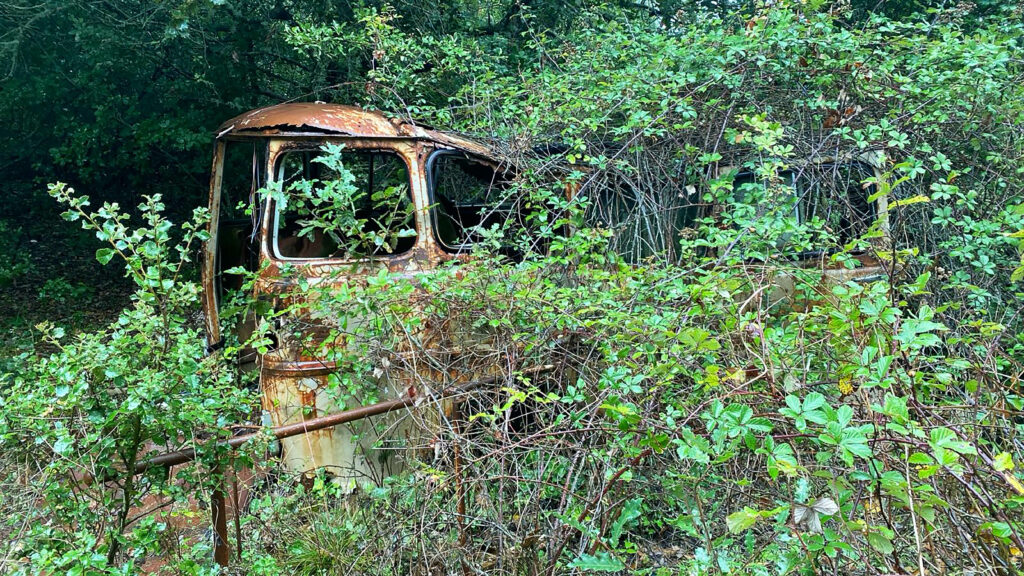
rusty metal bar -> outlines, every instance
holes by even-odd
[[[214,532],[213,536],[214,544],[214,559],[217,564],[221,566],[228,566],[230,559],[230,546],[227,540],[226,507],[225,496],[222,486],[219,485],[212,491],[210,500],[212,520],[214,527]]]
[[[270,433],[277,439],[282,439],[393,411],[412,405],[416,401],[415,397],[394,400],[348,410],[335,414],[312,419],[293,424],[285,425],[271,429]],[[178,451],[162,454],[136,464],[135,473],[141,473],[153,467],[168,467],[189,462],[196,458],[196,449],[191,448]],[[232,448],[237,448],[250,441],[265,436],[263,432],[258,432],[230,438],[225,444]]]
[[[278,440],[398,410],[415,404],[420,398],[408,397],[361,407],[296,423],[281,426],[270,429],[270,434]],[[162,454],[136,464],[135,470],[137,474],[156,466],[169,467],[195,460],[196,454],[194,447],[178,451]],[[492,376],[453,387],[452,391],[444,396],[451,396],[481,386],[494,383],[504,376]],[[231,448],[237,448],[252,440],[266,436],[263,431],[230,438],[225,444]],[[549,364],[525,369],[519,372],[525,374],[533,374],[551,371],[554,367]]]
[[[235,534],[236,544],[236,549],[237,561],[242,562],[243,544],[240,517],[241,517],[238,481],[238,471],[232,465],[232,490]]]

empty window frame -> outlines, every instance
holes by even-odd
[[[427,169],[432,208],[431,214],[435,237],[443,249],[449,252],[467,252],[480,240],[480,232],[496,226],[505,228],[508,234],[525,228],[525,219],[520,202],[511,197],[505,174],[496,169],[493,164],[477,160],[463,153],[445,150],[436,152],[428,160]]]
[[[876,190],[875,184],[863,185],[864,181],[875,176],[873,169],[865,163],[852,163],[815,165],[804,169],[797,178],[799,221],[810,222],[817,219],[822,222],[826,230],[835,236],[839,243],[845,244],[863,235],[869,228],[877,216],[877,206],[868,200]]]
[[[254,141],[226,141],[219,194],[219,208],[216,241],[217,248],[214,283],[217,302],[221,301],[225,290],[241,289],[243,277],[237,274],[223,274],[227,270],[238,267],[251,271],[258,270],[259,245],[258,236],[260,211],[252,206],[257,192],[265,183],[265,143]]]
[[[319,150],[286,151],[278,160],[277,174],[282,186],[284,206],[279,202],[277,207],[273,248],[275,256],[281,259],[330,259],[349,260],[402,254],[412,249],[416,243],[415,211],[410,189],[409,170],[403,158],[392,150],[341,150],[339,165],[324,161],[323,152]]]
[[[612,231],[611,248],[629,262],[637,262],[653,256],[662,256],[673,262],[678,260],[678,251],[680,236],[683,231],[694,227],[704,210],[696,189],[680,186],[675,186],[654,190],[637,186],[626,180],[612,176],[602,182],[595,182],[593,196],[586,212],[586,223]]]
[[[870,165],[860,162],[847,163],[828,163],[816,164],[797,170],[785,170],[779,174],[790,194],[787,198],[778,199],[778,203],[793,211],[793,215],[799,223],[807,223],[817,219],[842,245],[859,237],[867,231],[877,215],[875,204],[868,201],[876,186],[861,183],[875,175]],[[764,203],[765,195],[760,189],[767,185],[750,172],[741,172],[734,179],[734,198],[739,202],[756,204],[758,213],[762,214],[770,207],[770,203]]]

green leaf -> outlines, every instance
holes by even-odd
[[[909,464],[917,465],[921,465],[928,466],[934,464],[934,461],[932,457],[926,454],[920,452],[916,452],[911,454],[908,460]]]
[[[891,540],[884,535],[878,532],[869,532],[867,538],[869,544],[880,553],[885,554],[890,554],[893,552],[894,548]]]
[[[861,437],[854,437],[842,443],[842,446],[856,456],[865,459],[871,458],[873,454],[871,447],[867,444],[865,439]]]
[[[569,567],[584,571],[595,572],[618,572],[626,568],[624,563],[608,552],[598,552],[594,555],[582,554],[570,563]]]
[[[815,392],[811,392],[803,399],[803,411],[808,412],[820,408],[826,404],[826,399],[822,394]]]
[[[966,442],[959,440],[954,432],[946,428],[936,428],[931,431],[930,436],[930,444],[933,449],[944,449],[952,451],[962,455],[972,455],[977,453],[973,446]]]
[[[67,454],[70,451],[74,444],[74,439],[67,437],[62,437],[54,443],[53,451],[59,455]]]
[[[106,265],[113,257],[116,253],[115,249],[109,248],[103,248],[96,251],[96,258],[102,265]]]
[[[617,546],[625,525],[640,516],[641,512],[642,498],[629,499],[624,505],[619,516],[612,526],[609,535],[609,540],[612,547]]]
[[[141,250],[142,254],[148,257],[154,257],[158,256],[160,252],[160,248],[155,242],[151,241],[147,241],[142,245]]]
[[[755,524],[760,517],[759,511],[749,507],[744,508],[728,516],[726,520],[727,526],[730,533],[737,534],[749,528]]]

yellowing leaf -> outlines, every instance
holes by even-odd
[[[1024,495],[1024,485],[1012,474],[1008,472],[1003,472],[1002,476],[1019,495]]]
[[[1013,470],[1015,466],[1010,453],[1006,452],[1003,452],[995,456],[993,463],[996,470],[1000,472],[1008,470]]]
[[[889,206],[890,208],[894,208],[916,204],[921,203],[925,203],[930,202],[930,197],[923,195],[915,195],[915,196],[903,199],[896,200],[890,203]]]
[[[734,513],[729,515],[726,519],[728,531],[734,534],[744,531],[756,523],[760,516],[758,511],[749,507],[746,507]]]

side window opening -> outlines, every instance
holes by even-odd
[[[754,215],[761,216],[768,214],[770,210],[784,207],[788,210],[792,210],[792,216],[799,219],[799,211],[796,207],[798,193],[793,171],[785,170],[778,173],[782,183],[783,195],[770,198],[768,183],[760,179],[752,172],[740,172],[734,179],[733,188],[734,192],[733,196],[737,203],[750,206]]]
[[[526,227],[525,217],[519,203],[509,197],[509,185],[505,175],[489,164],[458,153],[443,151],[435,153],[428,162],[433,224],[436,239],[446,251],[455,252],[469,251],[481,238],[479,231],[510,224],[516,229],[522,229]]]
[[[213,284],[221,337],[229,335],[242,343],[246,343],[257,325],[253,312],[235,307],[238,302],[234,297],[243,289],[244,275],[227,272],[239,268],[255,273],[259,267],[260,223],[261,211],[253,205],[257,197],[257,191],[265,185],[265,158],[266,142],[262,140],[227,141],[225,145],[222,161],[215,243],[216,247]],[[257,357],[254,349],[246,347],[239,352],[237,360],[240,365],[249,366]]]
[[[869,165],[858,163],[825,164],[804,170],[798,179],[799,200],[798,205],[800,222],[810,222],[818,218],[840,244],[846,244],[864,234],[877,216],[876,206],[868,201],[875,189],[874,184],[866,187],[861,182],[875,175]]]
[[[354,150],[328,145],[322,149],[286,152],[278,161],[278,176],[282,193],[277,199],[276,221],[273,245],[276,257],[287,259],[352,259],[403,254],[416,245],[415,212],[410,192],[408,167],[397,153],[384,150]]]
[[[825,163],[806,167],[798,171],[786,170],[778,173],[790,195],[775,202],[765,202],[766,195],[763,191],[766,184],[750,172],[740,172],[734,179],[734,198],[739,203],[748,205],[754,214],[763,215],[774,205],[785,205],[797,223],[803,224],[818,220],[839,244],[846,244],[864,234],[877,216],[876,207],[867,200],[874,191],[874,186],[864,186],[861,182],[875,175],[869,165],[858,162],[848,163]]]
[[[225,148],[220,192],[219,215],[217,227],[217,249],[215,275],[217,301],[222,302],[226,291],[241,289],[243,280],[238,274],[224,274],[226,270],[239,267],[252,271],[258,270],[259,253],[258,224],[259,210],[249,210],[257,190],[263,186],[265,178],[262,147],[257,141],[227,141]]]

